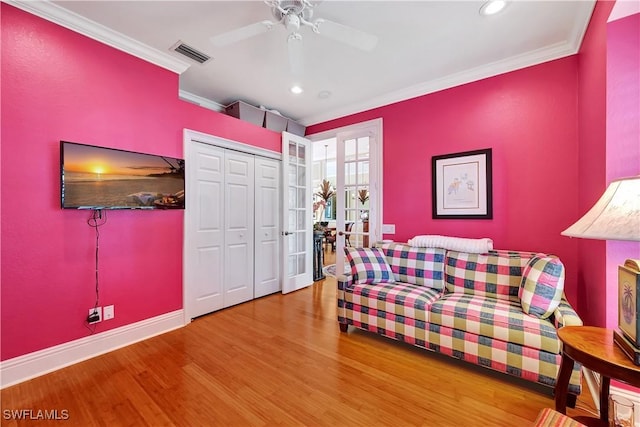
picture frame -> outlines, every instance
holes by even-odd
[[[618,327],[636,348],[640,348],[640,319],[638,316],[638,310],[640,310],[640,299],[638,295],[640,292],[640,261],[628,259],[625,264],[619,266],[618,275]]]
[[[432,157],[432,219],[493,219],[492,194],[492,149],[485,149],[441,155]]]

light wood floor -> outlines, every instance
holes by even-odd
[[[530,426],[542,408],[554,406],[552,398],[521,382],[445,357],[351,328],[348,334],[340,333],[336,322],[335,279],[328,279],[288,295],[275,294],[202,317],[185,327],[6,389],[1,391],[2,425],[129,426],[191,425],[196,426],[221,425],[400,426]],[[6,409],[67,410],[70,418],[66,421],[25,423],[5,420]],[[587,391],[578,399],[578,408],[593,408]],[[569,415],[589,414],[581,409],[575,409]]]

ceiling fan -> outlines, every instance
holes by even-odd
[[[310,27],[315,33],[365,51],[372,51],[375,47],[378,40],[376,36],[342,24],[320,18],[311,21],[314,9],[321,1],[301,0],[263,0],[271,9],[276,22],[265,20],[242,27],[211,37],[212,44],[222,47],[268,32],[273,29],[277,24],[281,24],[289,33],[287,41],[290,65],[294,73],[302,72],[303,64],[302,36],[299,31],[301,27]]]

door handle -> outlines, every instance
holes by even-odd
[[[287,231],[286,231],[285,231],[281,233],[283,236],[287,236],[295,233]]]

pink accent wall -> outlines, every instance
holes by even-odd
[[[607,146],[606,179],[607,183],[618,178],[640,175],[640,14],[635,14],[607,24],[607,113],[606,134]],[[640,259],[640,243],[608,241],[606,245],[607,256],[606,271],[606,326],[611,329],[618,326],[618,268],[627,258]]]
[[[550,252],[558,255],[566,266],[566,295],[587,324],[604,326],[606,317],[605,282],[605,242],[562,237],[560,233],[588,210],[605,189],[605,145],[606,43],[606,21],[615,2],[598,1],[578,55],[523,69],[309,127],[308,135],[330,129],[380,117],[384,123],[384,223],[396,224],[396,234],[384,237],[404,242],[415,234],[442,234],[474,238],[491,237],[496,248]],[[493,148],[494,220],[431,220],[431,156],[473,150],[483,148]]]
[[[473,238],[490,237],[498,249],[545,251],[559,255],[567,268],[567,296],[572,301],[576,301],[576,254],[575,243],[559,234],[575,219],[576,191],[578,186],[577,81],[577,58],[573,56],[434,93],[309,127],[307,135],[379,117],[383,117],[384,147],[384,223],[396,224],[396,234],[384,236],[402,242],[418,234],[439,234]],[[431,156],[484,148],[493,148],[493,178],[494,218],[490,220],[435,220],[431,218]]]
[[[183,158],[182,130],[188,128],[280,152],[280,134],[178,100],[178,75],[2,3],[1,7],[1,118],[2,126],[1,179],[1,359],[5,360],[90,335],[83,322],[95,300],[94,261],[94,230],[87,225],[88,211],[60,210],[59,141],[64,140]],[[183,211],[108,211],[108,223],[100,229],[100,306],[115,304],[115,319],[97,324],[96,333],[115,328],[182,308],[182,278]]]
[[[627,148],[617,145],[620,128],[605,130],[607,19],[614,2],[598,2],[580,54],[309,127],[308,134],[379,117],[384,118],[384,222],[396,224],[396,234],[385,236],[400,241],[424,233],[493,238],[497,248],[554,252],[567,266],[567,294],[587,324],[609,325],[611,309],[603,296],[606,267],[604,242],[564,238],[558,234],[592,205],[612,178],[627,170],[628,163],[616,166]],[[93,253],[95,233],[85,224],[89,213],[59,209],[58,145],[60,139],[178,157],[182,156],[182,129],[189,128],[280,152],[281,135],[178,100],[178,75],[1,3],[1,137],[0,170],[1,247],[1,360],[8,359],[89,335],[82,322],[94,301]],[[101,230],[101,305],[116,304],[116,319],[97,325],[100,332],[182,308],[182,211],[109,212],[109,222]],[[493,147],[494,220],[431,220],[430,159],[435,155]],[[35,315],[47,321],[34,322]]]
[[[573,212],[571,223],[575,222],[595,203],[606,188],[606,54],[606,22],[615,2],[597,1],[590,23],[578,54],[579,63],[578,70],[579,87],[577,100],[578,106],[578,115],[579,149],[577,155],[579,166],[578,174],[577,199],[569,200]],[[606,242],[597,240],[574,239],[578,257],[578,268],[576,272],[578,276],[578,305],[582,319],[587,325],[606,326]]]

